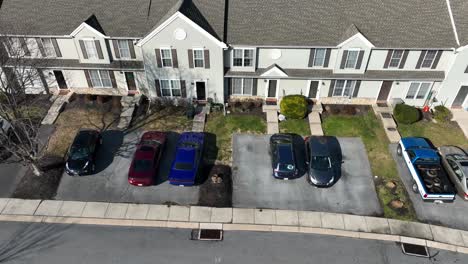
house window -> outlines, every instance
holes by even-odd
[[[112,84],[110,76],[109,71],[101,70],[89,70],[90,79],[93,86],[93,87],[102,88],[111,88],[112,86]]]
[[[88,59],[99,59],[98,54],[96,46],[94,40],[83,40],[84,45],[86,52],[88,56]]]
[[[424,99],[428,93],[430,89],[431,83],[412,82],[408,90],[407,94],[405,98],[408,99]]]
[[[165,67],[171,67],[173,66],[172,57],[172,53],[171,49],[161,49],[160,52],[161,52],[161,56],[162,66]]]
[[[56,57],[56,54],[54,46],[52,42],[52,39],[48,38],[41,38],[43,49],[44,47],[45,56],[48,57]]]
[[[354,89],[356,82],[357,81],[351,80],[337,80],[335,83],[333,94],[334,97],[350,97]]]
[[[167,97],[180,97],[181,95],[181,93],[180,80],[160,80],[160,84],[161,92],[162,96]]]
[[[28,50],[27,46],[23,46],[23,42],[19,39],[21,38],[12,37],[10,38],[9,39],[10,49],[8,49],[8,50],[10,57],[19,57],[26,56],[27,48]],[[26,42],[27,42],[26,38],[25,41]]]
[[[313,66],[319,66],[323,67],[324,65],[325,59],[326,49],[315,49],[315,52]]]
[[[400,64],[403,56],[403,50],[394,50],[391,57],[389,64],[389,67],[393,67],[394,68],[399,67]]]
[[[240,67],[249,67],[253,66],[254,56],[254,49],[234,49],[233,52],[233,66]]]
[[[235,95],[252,95],[253,85],[254,80],[251,78],[233,78],[231,81],[232,90],[232,94]]]
[[[194,67],[197,68],[203,68],[204,66],[204,53],[203,49],[195,49],[193,50],[194,62]]]
[[[117,43],[118,43],[118,47],[120,55],[120,58],[125,59],[131,59],[130,47],[129,46],[129,41],[125,40],[118,40]]]
[[[345,66],[345,68],[356,68],[357,61],[359,53],[359,51],[357,50],[349,50],[347,56]]]
[[[434,62],[437,52],[436,50],[428,50],[425,55],[421,66],[423,68],[431,68]]]

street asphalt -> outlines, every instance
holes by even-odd
[[[219,242],[194,241],[190,239],[191,230],[183,229],[173,229],[71,225],[15,223],[3,222],[0,225],[0,263],[71,264],[87,264],[104,263],[120,264],[137,263],[141,264],[188,263],[213,263],[217,264],[240,263],[272,264],[276,263],[313,264],[331,263],[336,264],[443,264],[468,263],[468,255],[429,248],[430,259],[404,255],[399,244],[392,242],[306,234],[232,231],[224,233],[224,240]]]
[[[341,146],[343,159],[341,177],[336,184],[329,188],[315,188],[307,182],[307,175],[297,179],[287,181],[275,179],[272,175],[271,159],[268,152],[269,144],[269,136],[265,136],[237,134],[233,136],[233,207],[248,208],[266,208],[279,209],[306,210],[376,216],[383,214],[376,192],[365,147],[360,138],[339,138],[338,140]]]
[[[179,135],[175,133],[169,133],[168,141],[161,160],[159,170],[155,181],[155,185],[147,187],[137,187],[133,186],[128,183],[128,173],[135,149],[135,146],[138,142],[142,132],[133,132],[124,136],[122,132],[116,131],[108,131],[103,134],[103,146],[99,149],[96,168],[97,173],[93,175],[76,177],[70,177],[65,172],[60,183],[56,198],[64,200],[116,202],[145,203],[154,203],[158,204],[169,203],[173,203],[187,205],[198,203],[199,186],[189,187],[182,187],[170,185],[167,180],[172,160],[175,153],[175,146]]]
[[[402,179],[411,200],[417,216],[419,220],[432,224],[440,225],[453,228],[468,230],[468,223],[466,220],[468,213],[468,201],[465,201],[457,195],[453,203],[437,204],[430,202],[424,202],[419,194],[412,191],[412,178],[408,169],[402,157],[399,157],[396,153],[397,145],[396,143],[389,146],[392,155],[396,162],[398,171]]]

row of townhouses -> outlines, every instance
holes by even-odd
[[[140,93],[155,97],[184,97],[201,101],[212,99],[218,102],[225,102],[231,98],[259,97],[273,102],[288,94],[301,94],[314,99],[352,103],[360,100],[381,101],[399,99],[416,106],[440,104],[455,108],[468,107],[468,2],[464,0],[333,0],[131,0],[2,0],[0,8],[0,32],[3,52],[21,49],[24,63],[39,71],[40,80],[30,82],[30,92],[71,90],[79,94],[114,95],[118,96]],[[2,70],[7,73],[9,65],[5,63]]]

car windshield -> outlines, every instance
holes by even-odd
[[[89,149],[85,147],[77,146],[79,147],[72,147],[71,151],[70,152],[70,158],[73,160],[78,160],[86,158],[89,156]]]
[[[133,168],[135,172],[142,172],[149,171],[151,168],[152,164],[151,160],[135,160],[134,165],[133,163]]]
[[[183,162],[176,162],[174,168],[177,170],[187,171],[191,171],[193,169],[193,165],[191,163]]]
[[[198,146],[198,143],[192,142],[182,142],[179,146],[179,147],[184,148],[198,148],[199,144]]]
[[[312,156],[311,163],[311,167],[312,169],[321,170],[327,170],[331,168],[331,162],[329,157],[323,156]]]
[[[140,145],[152,146],[156,146],[162,144],[159,141],[155,140],[142,140],[140,143]]]

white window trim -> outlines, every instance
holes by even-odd
[[[172,54],[172,49],[169,47],[164,47],[160,48],[160,50],[161,64],[162,68],[173,68],[174,64]],[[170,57],[171,61],[171,66],[164,66],[163,50],[169,50]]]
[[[353,48],[351,49],[347,49],[348,52],[345,61],[344,69],[356,69],[356,66],[359,59],[359,52],[362,50],[360,49]],[[357,52],[357,55],[354,66],[352,67],[347,67],[348,61],[349,56],[351,51],[356,52]]]
[[[343,86],[342,90],[341,95],[334,95],[335,93],[336,86],[338,82],[339,81],[343,81],[343,80],[336,80],[333,88],[332,97],[343,98],[347,98],[352,97],[353,94],[356,86],[357,81],[355,80],[344,80],[344,85]],[[345,89],[348,82],[354,82],[353,85],[350,90],[350,94],[346,96],[344,94]]]
[[[432,89],[434,84],[434,82],[420,81],[411,81],[408,86],[408,87],[405,92],[404,96],[404,100],[426,100],[426,98],[428,94]],[[424,94],[423,98],[416,98],[420,90],[423,83],[429,83],[429,87],[428,91]],[[407,98],[408,93],[410,88],[413,83],[419,83],[418,88],[415,94],[412,98]]]
[[[88,57],[87,60],[99,60],[99,54],[96,46],[95,39],[91,38],[82,38],[83,44],[86,51]],[[90,57],[90,53],[88,49],[88,48],[85,43],[89,41],[90,42],[91,42],[94,47],[96,56],[94,59],[94,57],[92,58]]]
[[[129,40],[121,39],[117,39],[117,45],[119,50],[120,58],[118,59],[123,60],[131,60],[132,58],[131,59],[130,45],[128,41]],[[122,50],[126,49],[125,48],[121,48],[120,43],[121,41],[125,41],[127,44],[128,51],[129,57],[123,57],[122,54]]]
[[[255,48],[248,48],[238,47],[240,48],[234,47],[231,54],[231,66],[234,67],[254,67],[255,63]],[[242,50],[242,65],[240,66],[235,66],[234,63],[234,50]],[[245,66],[245,50],[250,50],[254,51],[251,53],[253,54],[252,59],[252,65],[250,66]]]
[[[92,71],[96,71],[98,74],[100,82],[101,82],[102,86],[95,86],[94,82],[93,84],[92,82],[91,73],[89,73],[90,77],[91,84],[93,85],[93,88],[113,88],[112,85],[112,79],[110,75],[110,71],[108,70],[89,70],[90,72]],[[102,79],[101,71],[106,71],[108,75],[109,79],[111,83],[111,86],[104,86],[103,77]]]
[[[192,49],[193,51],[193,64],[194,68],[205,68],[205,52],[203,48],[194,48]],[[195,61],[196,63],[195,52],[196,51],[201,51],[202,53],[202,57],[203,65],[199,67],[197,67]]]
[[[390,61],[388,63],[388,68],[399,68],[401,64],[405,51],[403,50],[394,50],[393,49],[392,54],[390,58]],[[402,54],[400,58],[397,66],[393,66],[392,67],[391,62],[394,58],[395,51],[402,51]]]
[[[314,61],[312,63],[312,67],[322,67],[323,69],[325,62],[327,53],[327,49],[325,48],[316,48],[314,51]],[[315,65],[315,60],[317,57],[317,50],[323,50],[325,51],[323,59],[321,63],[321,65]]]
[[[322,84],[322,80],[308,80],[307,83],[307,88],[306,86],[307,93],[306,95],[308,99],[309,98],[308,96],[310,92],[310,90],[311,82],[315,81],[319,83],[318,84],[316,98],[310,98],[312,99],[320,99],[320,92]]]
[[[278,99],[279,90],[280,84],[281,79],[268,79],[266,80],[265,91],[265,98],[273,98]],[[276,90],[276,92],[275,97],[268,97],[268,93],[269,85],[270,81],[277,81]]]
[[[180,79],[160,79],[159,82],[159,86],[161,94],[161,97],[172,98],[181,98],[182,96],[182,87],[180,85]],[[163,94],[162,81],[169,81],[169,86],[170,86],[169,90],[171,95],[169,96],[164,96]],[[172,81],[177,81],[179,84],[179,90],[181,90],[181,95],[179,96],[174,96],[173,93]]]
[[[434,50],[427,50],[422,61],[421,62],[421,68],[427,68],[431,69],[434,64],[436,58],[439,51],[435,49],[435,53],[433,60],[432,58],[431,65],[426,67],[427,66],[423,66],[427,56],[429,52],[430,51],[434,51]]]
[[[250,78],[235,78],[231,79],[231,85],[232,87],[232,83],[233,79],[240,79],[241,81],[241,94],[233,93],[233,90],[231,86],[232,94],[230,95],[237,96],[252,96],[253,89],[254,85],[254,82],[258,79]],[[250,90],[251,90],[250,94],[245,93],[245,79],[252,79],[252,86]]]
[[[207,87],[208,83],[206,79],[197,79],[199,80],[194,80],[194,90],[196,91],[194,91],[197,98],[198,98],[198,96],[196,86],[197,83],[205,83],[205,97],[208,98]]]

